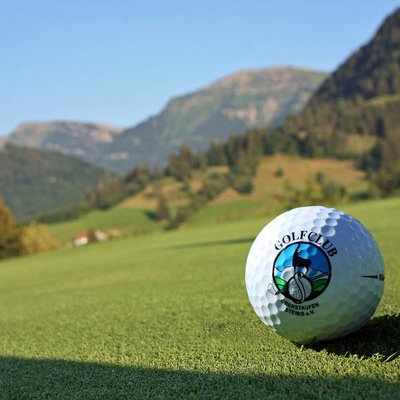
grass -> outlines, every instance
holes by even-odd
[[[381,247],[386,263],[385,293],[375,316],[367,326],[352,336],[312,347],[294,345],[273,333],[259,321],[248,302],[244,284],[244,266],[251,242],[268,219],[259,217],[226,223],[191,226],[173,232],[155,232],[143,236],[123,238],[105,243],[0,262],[0,352],[0,399],[97,399],[101,398],[198,399],[241,399],[245,398],[296,399],[365,399],[369,398],[394,399],[399,394],[400,362],[400,290],[398,248],[400,225],[400,198],[352,205],[346,207],[371,230]]]
[[[365,191],[368,186],[364,172],[357,170],[352,162],[347,160],[339,160],[324,158],[318,158],[310,159],[279,154],[262,158],[257,169],[257,173],[253,180],[254,188],[250,194],[246,195],[239,195],[233,189],[228,189],[217,198],[213,203],[227,203],[231,201],[256,201],[267,207],[279,209],[279,201],[276,196],[282,191],[284,182],[289,181],[295,186],[302,187],[306,178],[317,172],[323,172],[328,179],[346,187],[349,194]]]
[[[76,220],[48,225],[48,230],[52,236],[62,243],[64,243],[72,240],[77,232],[92,229],[98,229],[107,232],[111,230],[117,230],[121,233],[135,235],[149,232],[160,228],[159,224],[155,221],[151,211],[145,209],[135,208],[113,208],[105,211],[93,211],[80,217]]]
[[[284,182],[289,181],[295,186],[302,186],[307,177],[319,171],[325,173],[328,179],[346,187],[348,195],[365,192],[368,186],[364,172],[356,169],[351,161],[328,159],[310,159],[278,155],[265,157],[261,160],[254,178],[254,189],[250,194],[244,195],[239,194],[232,188],[228,188],[207,206],[189,219],[188,224],[193,225],[216,223],[220,223],[263,215],[270,215],[280,213],[282,209],[277,196],[282,191]],[[275,173],[279,169],[282,175]]]
[[[170,206],[174,207],[188,204],[190,200],[184,184],[171,177],[164,177],[153,183],[148,185],[144,190],[133,196],[129,197],[121,202],[117,207],[128,208],[144,208],[154,210],[156,210],[157,204],[157,195],[160,190],[166,197]],[[208,167],[204,170],[193,170],[191,179],[190,180],[190,188],[192,192],[198,191],[201,187],[204,179],[215,173],[225,174],[229,172],[228,168],[225,166],[216,166],[212,167]]]
[[[214,203],[199,211],[190,218],[188,222],[189,226],[198,225],[206,225],[218,223],[225,223],[259,215],[263,208],[262,203],[254,201],[232,201],[224,203]]]

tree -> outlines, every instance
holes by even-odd
[[[5,205],[2,199],[0,197],[0,259],[8,258],[10,257],[17,256],[23,253],[22,235],[22,231],[20,227],[14,219],[9,209]]]
[[[321,172],[317,172],[306,179],[303,187],[294,186],[290,181],[284,182],[283,191],[278,197],[278,199],[285,209],[290,209],[301,206],[314,205],[333,205],[344,202],[347,196],[347,192],[345,187],[327,179],[325,175]]]
[[[167,200],[164,194],[160,191],[158,192],[157,201],[157,212],[156,216],[157,220],[165,220],[169,221],[171,220],[171,216]]]
[[[195,168],[199,167],[199,158],[188,145],[183,144],[180,148],[179,155],[182,161],[191,168]]]
[[[187,180],[191,178],[191,174],[190,165],[184,160],[177,155],[172,155],[169,160],[168,167],[168,171],[169,175],[173,177],[177,180],[179,181],[183,181]]]
[[[26,254],[31,254],[49,251],[56,249],[60,247],[59,243],[50,235],[48,231],[46,226],[33,221],[23,229],[22,235],[23,253]]]
[[[206,157],[208,165],[212,166],[219,165],[226,165],[227,163],[227,159],[224,148],[224,145],[215,141],[212,141],[209,145],[209,147],[206,153]]]

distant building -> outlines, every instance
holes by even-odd
[[[102,241],[108,239],[108,234],[99,230],[90,230],[88,231],[81,231],[76,234],[74,239],[73,242],[74,246],[78,247],[80,246],[85,245],[91,242]]]
[[[74,246],[81,246],[86,244],[90,242],[89,241],[88,232],[84,231],[81,231],[76,234],[73,242],[74,244]]]

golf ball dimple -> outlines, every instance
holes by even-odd
[[[297,208],[284,213],[265,226],[253,243],[248,256],[245,275],[247,292],[253,308],[262,321],[283,337],[298,343],[312,343],[344,336],[358,329],[366,323],[375,311],[383,292],[384,282],[384,264],[379,248],[369,231],[358,221],[350,215],[335,209],[318,206],[310,206]]]

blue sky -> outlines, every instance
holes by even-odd
[[[119,126],[130,126],[160,111],[169,98],[195,90],[233,72],[243,69],[287,65],[307,67],[330,72],[363,43],[370,39],[384,18],[400,5],[400,1],[388,0],[270,0],[187,0],[183,1],[165,0],[130,1],[126,0],[62,0],[10,1],[2,0],[0,16],[0,134],[8,133],[20,122],[64,119],[103,122]]]

